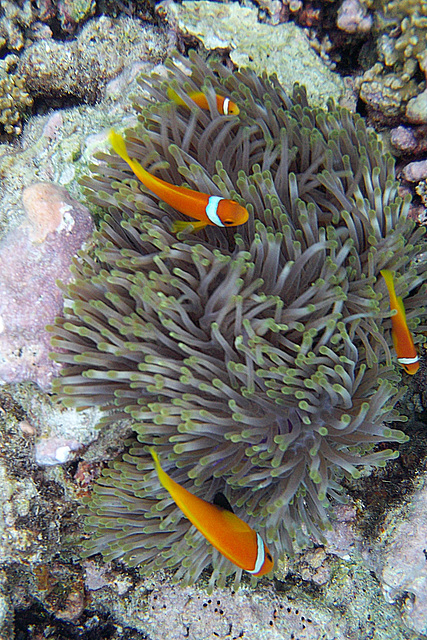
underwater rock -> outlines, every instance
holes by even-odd
[[[55,437],[43,439],[38,442],[35,449],[35,461],[41,466],[49,466],[57,464],[62,464],[69,461],[71,452],[77,451],[81,448],[81,444],[78,441]]]
[[[33,10],[31,0],[26,0],[19,2],[11,0],[2,0],[1,5],[2,14],[0,18],[0,48],[5,47],[14,51],[20,51],[24,46],[24,29],[29,27],[33,19]]]
[[[410,153],[414,152],[418,145],[413,129],[401,125],[391,130],[391,144],[398,150],[404,153]]]
[[[405,166],[402,172],[402,176],[407,180],[411,182],[418,182],[427,178],[427,160],[420,161],[412,162]]]
[[[318,106],[325,106],[327,99],[331,97],[338,101],[344,90],[342,78],[331,71],[310,46],[309,41],[302,29],[291,23],[272,26],[258,22],[258,10],[254,7],[243,7],[236,3],[227,4],[200,0],[195,2],[169,3],[165,6],[167,19],[172,24],[176,24],[183,32],[199,38],[207,49],[231,49],[230,58],[239,67],[247,67],[259,74],[265,73],[270,74],[275,73],[286,90],[291,91],[295,82],[300,82],[307,87],[307,93],[311,102]],[[270,42],[274,42],[274,48],[265,45]]]
[[[76,28],[78,24],[94,14],[96,7],[96,0],[59,0],[57,9],[59,20],[64,31],[72,33]]]
[[[418,124],[423,124],[427,123],[427,89],[409,101],[406,107],[406,116],[411,123]]]
[[[32,379],[44,389],[48,389],[53,375],[58,372],[58,366],[47,357],[51,350],[49,334],[43,328],[61,311],[63,304],[62,293],[56,283],[57,278],[66,283],[72,278],[69,269],[73,256],[90,235],[93,229],[92,218],[87,208],[70,197],[65,189],[54,184],[40,183],[30,187],[23,196],[29,215],[28,221],[9,233],[0,244],[0,382],[15,382]]]
[[[372,24],[372,17],[367,14],[366,7],[358,0],[344,0],[338,11],[337,18],[337,27],[349,33],[362,33],[370,31]]]
[[[92,103],[101,98],[108,81],[117,76],[124,67],[135,61],[149,60],[159,62],[166,54],[168,46],[167,36],[158,28],[140,21],[127,18],[112,19],[102,16],[89,22],[84,27],[76,40],[63,42],[48,40],[37,41],[25,50],[20,59],[19,72],[26,82],[26,86],[33,96],[61,98],[68,102],[72,99],[88,103]]]

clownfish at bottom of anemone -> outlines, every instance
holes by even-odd
[[[125,142],[122,136],[111,129],[108,139],[115,152],[125,161],[142,184],[162,200],[182,213],[197,220],[197,222],[174,221],[173,231],[178,231],[186,229],[191,225],[194,231],[201,229],[208,225],[223,227],[236,226],[246,223],[249,215],[247,210],[235,201],[216,196],[212,196],[183,187],[173,185],[153,175],[143,168],[138,161],[131,159],[128,154]]]
[[[161,484],[167,490],[178,507],[190,521],[217,550],[235,565],[256,576],[261,576],[270,572],[273,568],[274,564],[271,554],[261,536],[246,523],[234,514],[226,498],[221,494],[216,495],[212,504],[196,496],[174,481],[162,468],[156,451],[150,447],[150,452],[154,460],[156,470]]]
[[[228,97],[215,94],[217,110],[222,115],[238,115],[240,112],[239,106]],[[200,91],[198,92],[194,91],[187,94],[190,99],[198,106],[202,109],[209,110],[209,103],[204,93]],[[188,106],[184,100],[170,87],[167,91],[168,97],[176,104],[179,106]]]
[[[393,275],[390,270],[385,269],[380,272],[384,279],[389,293],[391,310],[395,310],[398,312],[391,317],[392,325],[392,338],[397,357],[398,362],[408,374],[413,375],[419,370],[419,357],[414,344],[412,336],[407,325],[405,309],[401,297],[397,297],[395,291]]]

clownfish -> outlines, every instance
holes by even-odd
[[[178,507],[190,521],[217,550],[235,565],[256,576],[261,576],[270,572],[274,565],[271,554],[261,536],[246,523],[233,513],[232,509],[225,496],[220,493],[216,495],[212,504],[196,496],[174,481],[162,468],[156,451],[150,447],[150,452],[154,460],[156,471],[161,484],[167,490]]]
[[[396,296],[392,271],[385,269],[380,272],[384,278],[390,297],[390,309],[398,311],[395,315],[391,317],[392,325],[392,337],[395,350],[397,354],[397,360],[407,373],[411,375],[415,374],[419,368],[419,358],[413,340],[412,336],[407,325],[405,309],[403,303],[402,298]]]
[[[208,225],[223,227],[243,225],[248,219],[249,215],[247,209],[234,201],[217,196],[212,196],[183,187],[173,185],[151,174],[142,167],[139,162],[130,158],[127,151],[125,142],[122,136],[111,129],[108,139],[115,152],[125,161],[145,187],[151,191],[162,200],[182,213],[195,219],[199,222],[174,221],[173,232],[185,229],[191,225],[195,231],[201,229]]]
[[[237,104],[233,102],[230,98],[215,94],[217,110],[222,115],[239,115],[240,110]],[[195,91],[187,94],[190,99],[202,109],[209,110],[209,105],[206,97],[204,93]],[[167,91],[168,97],[176,104],[180,106],[188,106],[180,96],[170,87]]]

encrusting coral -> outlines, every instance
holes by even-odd
[[[409,203],[398,196],[393,161],[360,117],[331,104],[328,112],[308,107],[303,89],[297,86],[289,99],[274,77],[258,77],[251,71],[232,72],[216,62],[205,63],[196,54],[169,64],[169,79],[140,80],[151,99],[139,96],[140,125],[125,136],[129,154],[165,180],[242,202],[251,214],[248,223],[236,230],[211,227],[200,233],[171,234],[172,220],[181,216],[143,188],[120,157],[99,153],[100,162],[83,182],[90,201],[107,211],[97,233],[95,255],[84,251],[74,265],[74,282],[65,289],[66,313],[52,328],[56,360],[65,366],[53,389],[66,405],[78,407],[97,405],[112,410],[102,424],[130,417],[135,435],[123,457],[106,468],[86,506],[86,555],[102,552],[106,559],[121,558],[146,572],[165,566],[176,569],[176,578],[192,583],[206,566],[213,564],[212,584],[235,572],[237,585],[242,572],[218,554],[185,518],[159,484],[147,445],[155,445],[167,473],[190,491],[210,501],[218,490],[225,493],[239,516],[260,532],[277,558],[329,527],[329,502],[345,500],[342,476],[360,477],[359,467],[383,466],[397,454],[384,446],[375,451],[375,443],[404,442],[407,435],[383,423],[405,419],[393,408],[403,392],[396,387],[400,379],[391,345],[389,301],[380,269],[394,269],[397,294],[402,295],[412,330],[424,316],[422,284],[427,278],[427,265],[417,261],[423,234],[407,216]],[[214,94],[230,95],[240,108],[239,117],[218,115]],[[211,109],[204,112],[188,99],[188,91],[203,89]],[[191,108],[173,106],[166,96],[170,85]]]
[[[425,81],[420,82],[420,73],[426,74],[427,9],[427,2],[423,0],[380,0],[375,15],[375,29],[378,35],[377,42],[378,61],[360,78],[360,95],[363,100],[376,110],[380,110],[386,117],[394,117],[401,114],[407,106],[408,101],[413,100],[425,89]],[[406,115],[409,116],[411,109],[406,109]]]
[[[0,125],[7,134],[20,134],[22,130],[21,119],[23,115],[33,103],[33,100],[25,89],[25,81],[15,72],[18,60],[17,56],[10,54],[4,59],[0,61]]]

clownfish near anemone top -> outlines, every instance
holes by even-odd
[[[413,375],[419,370],[419,357],[414,344],[412,336],[407,325],[405,309],[401,297],[397,297],[395,291],[393,275],[390,270],[385,269],[380,272],[384,279],[389,293],[391,310],[395,310],[398,312],[391,317],[392,325],[392,338],[397,357],[398,362],[408,374]]]
[[[242,225],[248,220],[249,215],[247,210],[237,202],[217,196],[213,196],[192,190],[188,188],[173,185],[153,175],[143,168],[138,161],[131,159],[127,151],[125,142],[123,137],[112,129],[108,139],[115,152],[125,161],[145,187],[166,203],[182,213],[197,220],[197,222],[174,221],[172,230],[176,232],[187,228],[191,225],[194,231],[202,229],[208,225],[212,225],[220,227],[228,227]]]
[[[261,536],[246,523],[233,513],[227,499],[221,493],[216,495],[212,504],[196,496],[174,481],[161,467],[158,455],[154,449],[150,447],[150,452],[154,460],[156,470],[160,483],[167,490],[178,507],[190,521],[217,550],[235,565],[256,576],[262,576],[273,570],[274,564],[271,554]]]
[[[237,104],[233,102],[230,98],[215,94],[217,110],[222,115],[239,115],[240,110]],[[209,110],[209,103],[204,93],[200,91],[198,92],[194,91],[187,94],[190,99],[198,106],[202,109]],[[188,106],[180,96],[170,87],[167,91],[168,97],[176,104],[179,106]]]

